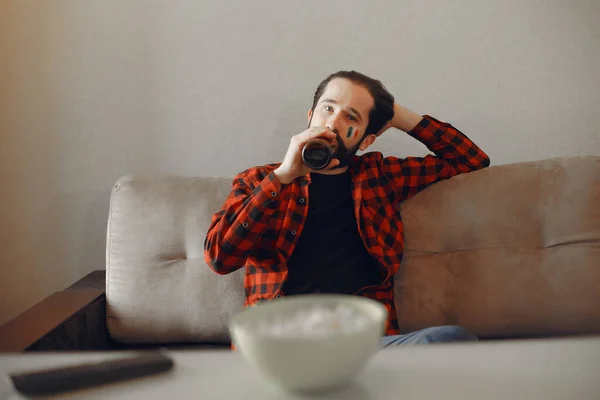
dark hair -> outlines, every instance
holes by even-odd
[[[340,71],[330,75],[319,84],[314,96],[312,108],[313,113],[318,102],[329,82],[335,78],[344,78],[349,80],[356,84],[360,85],[367,89],[374,99],[374,106],[369,115],[369,122],[366,129],[365,135],[377,133],[387,122],[393,118],[394,114],[394,98],[379,80],[374,79],[355,71]]]

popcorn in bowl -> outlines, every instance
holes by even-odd
[[[325,294],[311,294],[286,297],[247,308],[233,317],[229,327],[233,344],[239,352],[268,382],[288,392],[321,392],[335,390],[347,385],[360,370],[365,367],[368,361],[380,348],[380,340],[385,331],[387,311],[384,305],[377,301],[362,296]]]
[[[289,337],[320,338],[324,336],[351,334],[358,332],[367,328],[369,321],[369,317],[356,309],[346,304],[341,304],[331,307],[315,304],[306,308],[297,310],[293,313],[289,315],[277,315],[256,324],[256,332],[262,335],[274,337]]]

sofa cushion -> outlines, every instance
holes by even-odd
[[[177,342],[196,341],[227,342],[229,338],[227,329],[229,318],[243,308],[243,269],[228,276],[218,276],[209,269],[204,260],[204,241],[212,214],[220,208],[231,187],[231,180],[223,178],[144,177],[126,176],[117,182],[112,192],[107,237],[106,266],[107,325],[112,338],[122,342]]]
[[[396,279],[395,297],[402,331],[407,332],[433,325],[448,324],[461,324],[484,336],[531,336],[574,333],[600,333],[600,202],[600,157],[574,157],[498,166],[453,178],[436,184],[404,203],[401,209],[405,226],[405,258]]]

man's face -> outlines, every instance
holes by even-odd
[[[339,144],[344,146],[347,154],[354,155],[358,149],[365,150],[374,140],[376,135],[369,135],[363,139],[368,123],[369,114],[374,106],[374,100],[370,93],[362,86],[358,85],[347,79],[341,78],[335,78],[329,82],[323,94],[316,105],[314,111],[310,110],[308,114],[309,122],[309,127],[318,126],[326,126],[335,132],[339,138],[337,143],[331,143],[336,150]],[[341,160],[340,168],[345,167],[348,160]]]

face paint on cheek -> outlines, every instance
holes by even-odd
[[[359,130],[357,129],[355,129],[354,132],[354,137],[355,139],[358,135]]]
[[[347,138],[350,138],[352,135],[353,131],[353,127],[349,127],[347,133]]]

